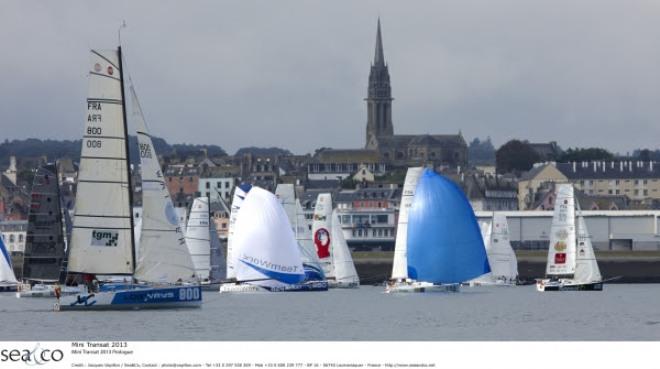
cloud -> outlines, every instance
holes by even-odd
[[[169,141],[219,144],[231,153],[241,146],[282,146],[301,154],[322,146],[361,147],[365,140],[367,79],[374,46],[376,17],[382,17],[385,53],[392,79],[396,133],[454,133],[460,130],[467,138],[491,136],[497,145],[515,136],[536,141],[556,140],[563,146],[603,146],[622,153],[637,147],[656,147],[660,131],[660,50],[657,46],[659,3],[651,1],[497,1],[477,0],[465,2],[435,1],[408,2],[347,0],[330,2],[312,1],[144,1],[43,3],[20,1],[5,2],[0,17],[0,41],[4,50],[0,63],[3,84],[0,90],[0,120],[5,138],[43,137],[78,138],[82,131],[87,84],[85,73],[89,48],[115,48],[118,26],[124,18],[128,25],[122,36],[129,73],[135,83],[151,130]]]

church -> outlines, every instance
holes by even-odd
[[[395,166],[418,165],[422,163],[432,163],[436,166],[443,165],[454,166],[466,166],[468,159],[468,148],[462,134],[438,134],[406,135],[394,134],[394,130],[392,118],[392,105],[393,101],[388,66],[385,61],[380,23],[378,19],[374,61],[370,70],[368,85],[367,106],[366,149],[377,151],[381,160]]]

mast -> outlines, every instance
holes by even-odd
[[[130,236],[131,239],[132,259],[133,270],[135,271],[136,265],[136,259],[135,255],[136,251],[134,230],[133,207],[133,192],[130,157],[129,146],[129,139],[127,119],[126,108],[125,90],[123,62],[121,46],[118,46],[118,61],[120,73],[121,98],[122,102],[122,108],[124,131],[125,139],[124,141],[125,145],[126,157],[127,179],[130,215],[129,220],[131,229]]]

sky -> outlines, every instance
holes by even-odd
[[[363,1],[346,0],[326,1],[198,1],[3,1],[0,16],[0,140],[29,138],[80,139],[86,111],[88,49],[116,48],[118,26],[125,20],[127,27],[121,32],[126,68],[134,83],[151,132],[171,143],[217,144],[230,153],[244,146],[279,146],[301,155],[320,147],[361,148],[365,144],[367,79],[374,52],[377,18],[381,17],[385,57],[391,74],[395,134],[451,134],[461,132],[466,139],[491,137],[496,147],[515,137],[536,142],[557,141],[563,148],[597,146],[622,153],[641,147],[660,148],[660,2],[653,0],[574,0]]]

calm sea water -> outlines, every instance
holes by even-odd
[[[0,340],[660,340],[660,284],[606,285],[604,292],[536,292],[535,286],[464,288],[460,293],[393,295],[384,294],[381,287],[364,286],[355,290],[332,290],[328,292],[225,295],[205,291],[202,309],[107,312],[52,312],[52,299],[16,299],[13,294],[0,294]]]

